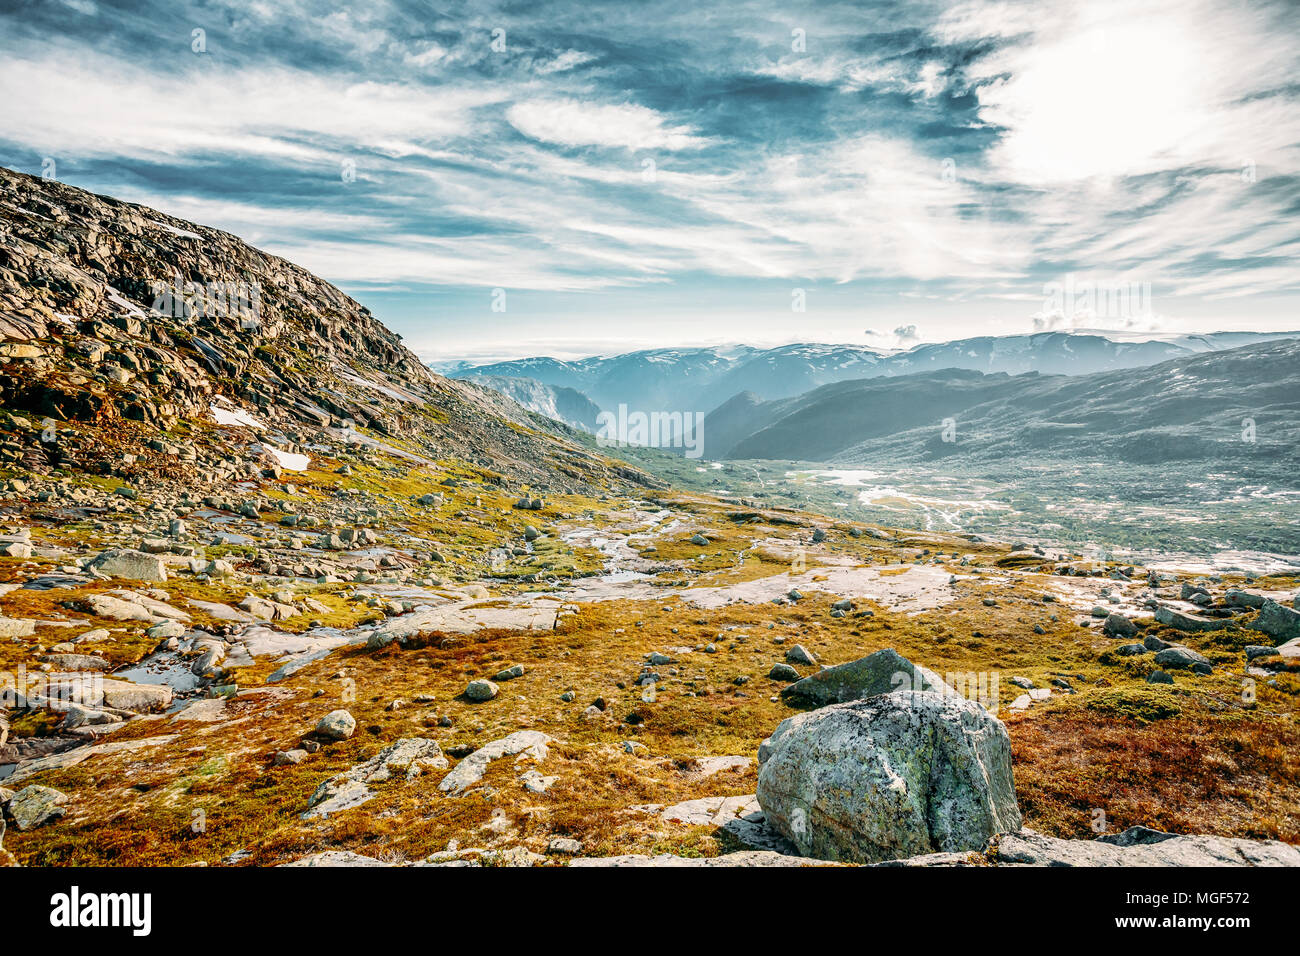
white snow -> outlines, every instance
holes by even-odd
[[[248,412],[228,404],[227,400],[219,398],[219,400],[227,404],[220,404],[216,401],[212,402],[209,409],[210,413],[220,426],[247,427],[257,430],[265,430],[266,426]]]
[[[310,464],[310,457],[304,454],[288,452],[278,448],[266,442],[262,442],[259,447],[274,457],[283,469],[291,471],[306,471]]]
[[[195,233],[174,227],[164,223],[150,220],[151,224],[172,234],[182,237],[198,240],[202,240],[203,237]]]

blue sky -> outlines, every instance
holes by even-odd
[[[1300,49],[1294,4],[1205,0],[1166,2],[633,3],[541,2],[438,4],[376,0],[364,3],[43,0],[0,3],[0,164],[35,174],[49,160],[58,179],[221,228],[315,271],[363,301],[427,360],[582,354],[690,344],[830,341],[882,346],[1047,328],[1106,328],[1129,333],[1300,328]],[[1046,288],[1064,282],[1145,289],[1134,308],[1056,310]]]

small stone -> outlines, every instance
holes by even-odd
[[[465,694],[470,701],[483,702],[491,700],[497,696],[499,689],[492,681],[480,679],[470,682],[467,686]]]
[[[814,655],[801,644],[796,644],[795,646],[787,650],[785,656],[785,660],[793,664],[814,665],[818,662]]]

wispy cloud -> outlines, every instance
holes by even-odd
[[[791,285],[820,289],[811,301],[838,309],[844,329],[919,327],[920,334],[968,333],[975,313],[1028,327],[1042,314],[1041,285],[1068,273],[1136,276],[1153,287],[1161,322],[1209,303],[1300,295],[1300,47],[1284,0],[1102,0],[1090,4],[977,0],[947,6],[912,0],[878,6],[835,1],[802,11],[766,0],[703,7],[657,0],[635,5],[568,0],[434,12],[402,0],[349,4],[299,0],[279,4],[146,0],[133,8],[68,0],[0,15],[0,89],[22,92],[0,106],[0,163],[34,172],[50,156],[64,179],[228,229],[350,287],[467,303],[494,286],[547,296],[600,295],[586,309],[642,325],[628,334],[648,338],[664,312],[689,301],[749,332],[735,283]],[[513,317],[483,332],[520,337]]]

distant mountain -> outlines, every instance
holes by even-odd
[[[1153,365],[1171,359],[1289,337],[1300,337],[1300,332],[1280,333],[1229,332],[1134,340],[1116,333],[1051,331],[1024,335],[990,336],[919,345],[904,351],[883,351],[855,345],[797,344],[763,350],[746,347],[658,349],[570,361],[536,357],[478,366],[461,364],[440,367],[444,374],[461,379],[488,377],[530,378],[545,384],[580,391],[603,409],[615,410],[620,403],[641,411],[712,411],[744,391],[769,401],[794,396],[835,382],[946,369],[1015,374],[1034,371],[1047,375],[1080,375]]]
[[[597,417],[602,409],[580,392],[569,387],[549,385],[532,378],[493,376],[479,376],[471,380],[505,395],[530,411],[593,433],[598,429]]]
[[[704,455],[711,458],[753,458],[848,463],[918,461],[967,456],[981,461],[1046,455],[1137,463],[1207,459],[1300,462],[1300,340],[1292,339],[1185,357],[1143,368],[1078,376],[992,373],[947,368],[884,380],[877,378],[831,384],[792,398],[763,402],[750,395],[737,396],[704,419]],[[1253,426],[1253,442],[1243,439]]]

